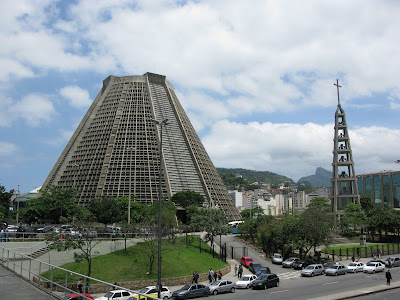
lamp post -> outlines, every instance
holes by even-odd
[[[128,225],[132,224],[131,223],[131,175],[132,157],[132,151],[136,149],[133,147],[127,147],[126,150],[129,151],[130,151],[130,156],[129,179],[129,191],[128,208]]]
[[[161,282],[161,243],[162,239],[161,230],[161,224],[162,220],[161,216],[162,204],[162,151],[163,125],[167,125],[169,124],[168,119],[159,120],[153,119],[152,121],[154,122],[156,126],[159,125],[160,127],[160,142],[159,153],[160,157],[159,176],[159,199],[158,212],[158,278],[157,282],[158,288],[158,298],[161,298],[161,291],[162,287]]]
[[[20,194],[20,185],[16,185],[18,186],[18,190],[16,191],[18,191],[17,196],[17,207],[16,220],[17,226],[19,223],[19,203],[20,199],[18,199]]]

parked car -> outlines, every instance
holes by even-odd
[[[94,298],[89,294],[85,293],[83,297],[83,294],[78,294],[74,293],[74,294],[67,295],[65,298],[65,300],[85,300],[90,299],[94,300]]]
[[[287,259],[282,262],[282,267],[285,268],[292,268],[294,263],[300,260],[301,259],[292,257]]]
[[[219,294],[220,293],[229,292],[234,293],[236,289],[236,284],[233,282],[229,280],[218,280],[214,282],[209,286],[209,293],[215,295]]]
[[[251,262],[252,263],[254,262],[253,258],[252,258],[248,256],[243,256],[241,259],[241,263],[244,267],[248,268]]]
[[[387,267],[391,266],[394,267],[400,266],[400,257],[390,257],[385,260],[385,266]],[[390,265],[389,263],[390,260]]]
[[[28,238],[34,235],[32,232],[31,226],[23,225],[19,227],[16,232],[16,237],[21,237]]]
[[[257,270],[263,267],[260,263],[254,262],[253,262],[249,264],[249,271],[253,273],[254,274],[255,274]]]
[[[344,265],[336,264],[334,265],[333,265],[329,268],[325,270],[325,274],[329,276],[329,275],[332,276],[345,275],[347,273],[347,269]]]
[[[127,300],[131,297],[135,295],[134,294],[128,291],[124,290],[112,290],[114,291],[110,291],[102,297],[96,298],[96,300],[106,300],[110,299],[115,300]]]
[[[243,275],[236,283],[236,287],[239,288],[244,288],[248,289],[248,288],[252,287],[252,284],[255,279],[256,281],[257,276],[255,275]]]
[[[15,225],[8,225],[7,228],[9,235],[9,237],[15,237],[16,235],[17,229],[18,231],[19,226]]]
[[[175,291],[171,294],[174,299],[183,299],[201,297],[206,297],[210,294],[209,293],[210,290],[208,286],[205,286],[201,284],[188,284],[184,286],[179,290]]]
[[[150,300],[150,298],[148,298],[142,295],[142,294],[157,298],[158,296],[158,291],[156,286],[149,286],[144,288],[139,291],[140,294],[133,294],[135,295],[131,297],[127,300],[134,300],[138,299],[145,300]],[[161,299],[166,300],[171,298],[172,297],[172,293],[168,287],[164,286],[162,286],[161,293]]]
[[[347,272],[352,273],[363,272],[363,269],[365,265],[363,264],[365,263],[359,262],[351,262],[347,267]]]
[[[313,264],[308,266],[301,271],[301,275],[304,276],[308,276],[312,277],[315,275],[322,275],[326,272],[325,271],[322,264]]]
[[[282,264],[283,260],[283,259],[282,255],[278,253],[274,253],[271,259],[272,263],[275,264]]]
[[[261,267],[263,268],[259,268],[256,272],[255,274],[257,277],[264,274],[271,274],[271,272],[269,268],[267,267]]]
[[[336,264],[335,262],[326,262],[328,263],[324,263],[324,265],[323,265],[325,270],[332,267],[332,266]]]
[[[262,275],[255,280],[253,281],[252,285],[253,289],[266,289],[270,287],[278,287],[279,285],[279,277],[275,274],[264,274],[266,275]]]
[[[306,268],[308,265],[315,264],[317,263],[312,259],[302,259],[294,263],[293,264],[293,268],[297,270],[300,270]]]
[[[364,266],[363,271],[364,273],[368,273],[383,272],[385,269],[385,265],[380,262],[369,262]]]

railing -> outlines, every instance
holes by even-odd
[[[65,299],[68,294],[77,293],[77,286],[76,282],[80,279],[82,279],[82,293],[78,292],[78,293],[82,294],[83,299],[91,299],[85,296],[85,293],[89,293],[94,288],[89,285],[96,285],[96,287],[109,295],[109,292],[116,289],[128,291],[139,295],[139,299],[159,299],[151,296],[141,297],[145,295],[138,292],[115,285],[90,277],[46,263],[28,256],[0,246],[1,261],[1,265],[11,271],[20,276],[42,290],[60,299]]]
[[[354,259],[369,258],[367,257],[374,258],[379,258],[384,255],[400,254],[400,243],[395,244],[393,243],[391,244],[380,244],[368,246],[359,246],[339,248],[338,250],[332,249],[333,250],[322,252],[327,256],[332,255],[332,261],[336,261],[335,257],[341,259],[345,256],[347,260],[352,257],[356,258]]]

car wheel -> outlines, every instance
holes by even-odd
[[[218,293],[217,289],[216,291],[215,289],[213,292],[213,295],[217,295]]]
[[[323,276],[325,273],[324,269],[321,273]]]
[[[279,282],[280,281],[276,282],[276,287],[279,287]]]
[[[311,277],[315,276],[314,275],[313,271],[311,274]]]
[[[208,297],[209,295],[208,291],[207,293],[206,291],[204,294],[204,297]]]
[[[230,290],[231,293],[235,293],[235,288],[233,286]]]
[[[268,287],[267,284],[265,284],[264,287],[265,291]]]
[[[188,299],[188,295],[186,293],[184,296],[184,299]]]
[[[247,289],[251,286],[248,285],[246,285],[246,289]]]
[[[338,276],[338,272],[337,273],[336,271],[335,276]]]
[[[168,296],[166,296],[162,299],[164,300],[168,300],[169,299]]]

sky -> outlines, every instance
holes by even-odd
[[[339,79],[341,105],[346,114],[356,174],[400,169],[396,160],[400,159],[400,1],[370,0],[305,1],[211,0],[184,1],[162,0],[101,0],[69,1],[1,0],[0,8],[0,182],[7,190],[16,189],[26,192],[42,185],[79,123],[102,86],[102,81],[109,76],[141,75],[147,72],[162,74],[173,84],[179,99],[216,167],[270,171],[297,180],[302,177],[314,174],[318,166],[331,171],[333,158],[334,117],[338,102],[335,82]]]

